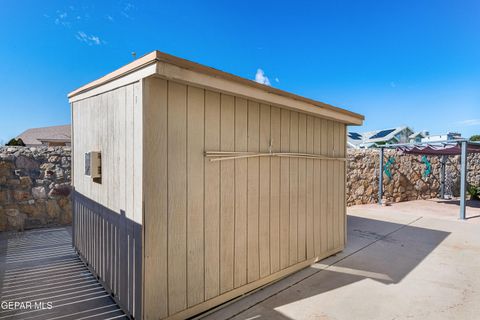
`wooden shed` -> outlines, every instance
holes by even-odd
[[[346,125],[362,125],[363,116],[329,105],[289,93],[163,53],[154,51],[105,76],[69,93],[72,117],[74,232],[74,247],[124,310],[137,319],[183,318],[193,316],[294,272],[343,249],[346,241],[345,166],[346,142]]]

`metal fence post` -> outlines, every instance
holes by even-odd
[[[445,199],[445,191],[446,169],[446,156],[444,155],[442,155],[441,160],[441,169],[440,173],[441,177],[441,183],[440,196],[442,200]]]
[[[382,204],[383,190],[383,177],[384,157],[384,148],[382,147],[380,147],[379,164],[379,179],[378,198],[378,204],[380,205]]]
[[[461,175],[460,196],[460,219],[465,219],[466,215],[466,200],[467,168],[467,146],[468,142],[466,141],[462,141],[461,144]]]

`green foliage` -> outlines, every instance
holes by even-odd
[[[480,200],[480,187],[477,187],[472,185],[468,185],[467,189],[467,193],[469,194],[471,199],[474,200]]]
[[[25,146],[25,145],[21,138],[15,139],[16,138],[12,138],[6,145],[7,146]]]
[[[470,141],[480,141],[480,135],[474,135],[470,137]]]

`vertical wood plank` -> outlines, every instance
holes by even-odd
[[[134,156],[135,152],[134,135],[134,89],[133,85],[126,86],[126,112],[125,119],[126,123],[125,134],[126,138],[125,143],[126,153],[125,186],[125,209],[127,217],[134,217],[134,175],[133,177],[134,169]]]
[[[89,106],[89,114],[90,122],[89,139],[90,149],[93,151],[100,151],[101,149],[102,138],[101,129],[102,125],[102,121],[101,117],[94,116],[95,113],[101,113],[102,111],[101,105],[102,101],[102,96],[98,95],[86,100],[90,101]],[[91,189],[90,190],[89,197],[93,200],[97,202],[102,201],[101,194],[101,184],[97,183],[90,180],[89,183]]]
[[[118,105],[116,106],[118,114],[117,122],[117,135],[115,139],[117,141],[118,153],[118,181],[119,185],[118,189],[119,203],[118,201],[119,210],[123,210],[127,217],[132,219],[133,217],[129,217],[125,211],[126,207],[126,153],[127,149],[126,140],[126,121],[127,97],[127,87],[123,87],[118,89]]]
[[[259,263],[260,279],[270,274],[270,193],[270,167],[271,157],[263,157],[259,159],[259,214]],[[269,152],[270,142],[270,105],[260,104],[260,152]]]
[[[338,193],[339,223],[338,227],[339,241],[339,246],[343,249],[345,242],[344,243],[345,222],[345,211],[346,207],[345,202],[346,201],[345,196],[346,192],[345,187],[345,169],[346,161],[337,161],[339,169],[338,188]],[[337,139],[338,147],[338,157],[346,157],[345,142],[346,130],[346,126],[341,123],[337,123],[338,127]]]
[[[290,159],[282,157],[280,160],[280,269],[286,268],[289,264],[289,241],[290,237],[289,235],[290,227],[289,229],[290,217],[290,174],[289,176]],[[281,152],[290,152],[290,110],[281,109],[281,139],[280,144]]]
[[[134,242],[134,235],[133,224],[131,220],[127,220],[127,255],[128,259],[127,263],[128,283],[127,282],[128,292],[128,296],[127,300],[128,310],[135,310],[134,301],[134,297],[135,293],[134,291],[135,281],[134,277],[135,273],[134,262],[135,251]]]
[[[340,173],[340,161],[331,161],[333,166],[333,190],[334,194],[333,199],[333,212],[334,216],[333,223],[333,234],[334,248],[340,248],[340,216],[341,212],[340,203],[340,180],[342,177]],[[340,134],[340,123],[336,122],[332,122],[333,128],[332,134],[333,138],[333,157],[338,157],[341,155],[339,134]]]
[[[220,185],[221,186],[220,230],[220,294],[233,289],[234,285],[234,233],[235,229],[234,224],[235,218],[234,214],[235,202],[235,198],[234,161],[225,161],[220,163],[221,177]],[[222,151],[234,151],[235,147],[235,130],[234,132],[235,118],[234,97],[229,95],[221,94],[221,135],[220,142]]]
[[[236,288],[246,284],[247,280],[247,159],[237,159],[235,162],[235,260],[234,284]],[[235,151],[242,152],[247,151],[248,125],[248,113],[247,100],[236,97],[235,100]]]
[[[188,121],[187,155],[188,162],[187,166],[188,182],[187,224],[188,254],[187,253],[188,275],[187,279],[188,287],[188,306],[193,306],[203,301],[205,292],[204,279],[204,190],[204,105],[205,98],[204,91],[205,90],[190,86],[188,88]]]
[[[169,304],[169,311],[170,315],[185,309],[187,305],[186,280],[186,194],[187,187],[186,182],[186,125],[187,121],[186,94],[186,86],[175,82],[169,81],[168,86],[168,150],[167,154],[168,160],[168,274]]]
[[[321,168],[325,160],[314,160],[314,229],[314,236],[315,256],[320,256],[324,252],[325,252],[322,246],[324,242],[323,239],[324,233],[323,229],[325,225],[322,219],[322,207],[323,203],[322,194],[325,189],[322,188],[321,182],[323,179]],[[318,118],[314,118],[314,154],[324,154],[321,151],[321,120]]]
[[[306,181],[306,217],[307,231],[306,238],[307,254],[307,258],[310,259],[315,256],[314,237],[314,170],[314,159],[307,159],[306,168],[307,172]],[[314,126],[315,122],[313,116],[307,116],[307,135],[306,139],[307,153],[314,153]]]
[[[333,161],[327,161],[327,175],[326,173],[327,181],[327,221],[326,223],[328,227],[327,230],[327,246],[329,251],[334,249],[334,236],[333,232],[334,226],[334,212],[333,214],[334,206],[334,199],[333,199],[335,195],[333,190],[334,186],[333,178],[334,174],[334,166]],[[329,120],[326,120],[326,128],[325,135],[327,139],[327,152],[328,156],[333,156],[333,122]]]
[[[306,159],[298,159],[298,232],[298,241],[297,260],[298,262],[302,261],[306,259]],[[306,146],[306,114],[299,114],[298,125],[298,151],[301,153],[307,153]]]
[[[346,210],[347,204],[346,193],[347,165],[346,161],[341,163],[343,164],[342,170],[343,178],[341,179],[342,187],[341,185],[342,205],[342,218],[341,227],[342,233],[341,238],[343,242],[342,244],[344,248],[347,243],[347,223]],[[343,124],[342,126],[341,141],[342,145],[343,157],[347,158],[347,133],[348,127]]]
[[[153,78],[145,80],[145,114],[143,119],[145,128],[144,144],[150,146],[144,149],[145,154],[144,158],[145,214],[144,230],[145,236],[145,257],[144,266],[145,272],[144,293],[145,318],[162,318],[168,316],[168,292],[167,237],[168,215],[167,178],[168,174],[167,159],[167,139],[168,135],[167,128],[167,80]],[[109,239],[111,238],[111,223],[108,227]],[[133,208],[133,201],[130,207]]]
[[[87,99],[84,104],[83,106],[84,110],[84,114],[83,131],[81,132],[85,132],[84,142],[84,146],[85,152],[87,152],[92,151],[91,138],[90,139],[91,131],[89,127],[89,124],[91,120],[91,111],[90,107],[91,103],[91,99]],[[85,194],[86,195],[90,197],[91,197],[91,185],[89,176],[83,175],[83,190]],[[91,258],[90,256],[88,257]],[[90,250],[89,253],[90,254]]]
[[[142,319],[143,309],[143,286],[143,254],[142,249],[143,243],[141,226],[137,224],[134,224],[134,236],[135,240],[133,246],[134,257],[133,266],[134,279],[133,290],[135,294],[133,304],[133,315],[135,319]]]
[[[321,226],[321,245],[322,243],[321,249],[323,253],[327,252],[328,248],[328,237],[329,233],[328,228],[328,198],[329,194],[328,175],[328,165],[329,161],[321,161],[321,188]],[[322,154],[329,155],[327,143],[328,139],[328,135],[327,120],[322,119],[321,122],[320,144],[320,148]]]
[[[276,157],[271,158],[270,179],[270,245],[271,267],[271,274],[280,270],[280,159]],[[280,124],[281,120],[281,112],[279,108],[275,107],[271,107],[271,130],[272,152],[280,152],[281,134]]]
[[[99,185],[99,199],[101,199],[100,203],[104,205],[107,204],[106,200],[108,199],[107,188],[105,184],[106,179],[102,176],[105,174],[105,162],[104,158],[106,153],[106,147],[109,142],[107,133],[108,119],[107,113],[108,109],[108,100],[106,94],[99,95],[100,101],[100,109],[98,112],[102,115],[99,117],[99,135],[100,139],[99,144],[99,150],[101,154],[101,158],[102,175],[101,182]],[[106,280],[110,275],[106,268],[110,268],[109,264],[108,247],[108,238],[107,231],[108,221],[104,220],[102,228],[103,236],[103,240],[102,259],[104,264],[103,269],[103,279],[108,283]],[[126,137],[129,137],[128,133]],[[133,86],[129,86],[130,88]]]
[[[119,270],[119,284],[120,286],[119,299],[124,302],[128,302],[128,261],[127,252],[128,244],[127,240],[126,219],[129,218],[126,214],[125,209],[125,153],[125,129],[126,123],[125,119],[126,113],[126,87],[122,87],[115,90],[116,101],[115,108],[116,117],[115,130],[115,147],[116,151],[115,156],[115,173],[116,179],[114,183],[117,185],[115,188],[117,194],[116,207],[118,214],[121,215],[119,220],[121,223],[119,226],[120,231],[119,236],[119,243],[120,247],[119,254],[120,263]]]
[[[121,243],[121,229],[120,216],[121,215],[117,214],[115,216],[116,220],[115,225],[116,232],[115,233],[115,263],[114,261],[115,269],[115,292],[119,293],[121,289],[120,286],[120,276],[121,278],[120,269],[122,261],[121,260],[120,261],[122,248]]]
[[[114,95],[112,91],[106,93],[107,97],[107,115],[108,119],[106,131],[105,135],[107,136],[107,142],[105,155],[102,159],[102,165],[104,160],[105,164],[104,168],[102,167],[102,183],[104,183],[107,190],[107,197],[106,199],[107,207],[113,209],[113,202],[115,201],[113,181],[114,169],[114,159],[113,144],[114,134],[112,134],[114,127],[115,118],[114,111],[115,103],[114,99]]]
[[[100,150],[101,152],[102,178],[101,192],[100,196],[102,200],[101,204],[108,205],[108,188],[106,184],[107,180],[106,176],[108,173],[108,157],[107,152],[110,144],[108,132],[109,120],[109,114],[108,116],[109,106],[108,95],[103,93],[101,101],[102,105],[101,116],[101,130],[102,132],[101,137],[101,141]]]
[[[112,275],[111,266],[111,226],[110,217],[107,221],[106,226],[106,247],[105,251],[106,255],[105,260],[106,258],[106,271],[105,280],[107,284],[111,289],[112,287],[112,278],[111,273]]]
[[[128,238],[126,221],[128,221],[124,215],[126,213],[122,210],[119,219],[120,224],[119,227],[119,244],[120,248],[119,252],[120,262],[119,268],[120,272],[119,273],[120,291],[118,295],[119,299],[128,306],[128,283],[129,279],[128,266]]]
[[[75,168],[71,171],[72,177],[72,184],[76,187],[78,182],[78,178],[80,175],[78,171],[81,170],[81,166],[83,165],[79,160],[79,156],[80,152],[77,150],[79,142],[78,135],[74,133],[78,129],[79,125],[79,121],[77,109],[80,102],[76,102],[71,104],[72,120],[72,158]]]
[[[204,232],[205,242],[205,299],[209,299],[219,294],[219,252],[220,248],[219,239],[220,211],[220,166],[219,162],[212,162],[208,159],[204,159],[205,183],[205,193],[204,197],[205,209],[204,208],[205,216]],[[214,151],[220,149],[220,94],[206,90],[205,95],[205,147],[206,151]]]
[[[120,173],[121,143],[119,137],[121,133],[122,128],[120,126],[120,108],[121,110],[120,104],[124,103],[124,87],[122,87],[113,91],[112,116],[113,120],[112,125],[112,131],[110,132],[111,138],[110,142],[112,145],[111,151],[112,157],[112,174],[111,178],[112,188],[112,198],[111,207],[115,212],[120,213],[120,201],[121,203],[120,194]],[[118,256],[120,259],[120,251]]]
[[[290,206],[290,235],[290,255],[289,264],[292,265],[297,262],[298,258],[297,251],[298,247],[298,176],[298,158],[290,158]],[[290,152],[297,153],[298,151],[298,112],[291,112],[290,123]]]
[[[258,230],[259,216],[259,158],[247,158],[248,174],[247,183],[248,187],[247,198],[248,201],[247,206],[247,275],[248,282],[253,282],[259,278],[259,234]],[[248,100],[248,151],[253,152],[259,152],[259,104]]]
[[[133,217],[135,222],[142,225],[143,211],[143,159],[143,136],[144,132],[143,127],[143,119],[144,115],[143,108],[143,81],[133,83],[134,91],[134,135],[133,133],[135,146],[134,159],[134,169],[133,173],[134,185],[134,193],[133,202],[134,213]]]

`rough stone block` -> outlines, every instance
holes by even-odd
[[[15,164],[18,169],[32,170],[39,169],[39,165],[34,159],[21,155],[15,160]]]
[[[48,200],[46,203],[46,207],[48,216],[52,218],[56,218],[59,217],[61,210],[56,200]]]
[[[34,198],[37,199],[43,199],[47,198],[47,193],[45,187],[41,186],[37,187],[32,188],[32,193]]]
[[[17,202],[24,201],[28,200],[32,198],[32,196],[29,192],[21,190],[14,190],[13,192],[13,196],[14,200],[19,201]]]
[[[6,215],[10,217],[14,217],[18,215],[19,215],[20,211],[19,210],[15,208],[16,209],[5,209],[4,211]]]
[[[21,186],[28,187],[32,185],[32,179],[28,176],[23,176],[19,178],[20,184]]]

